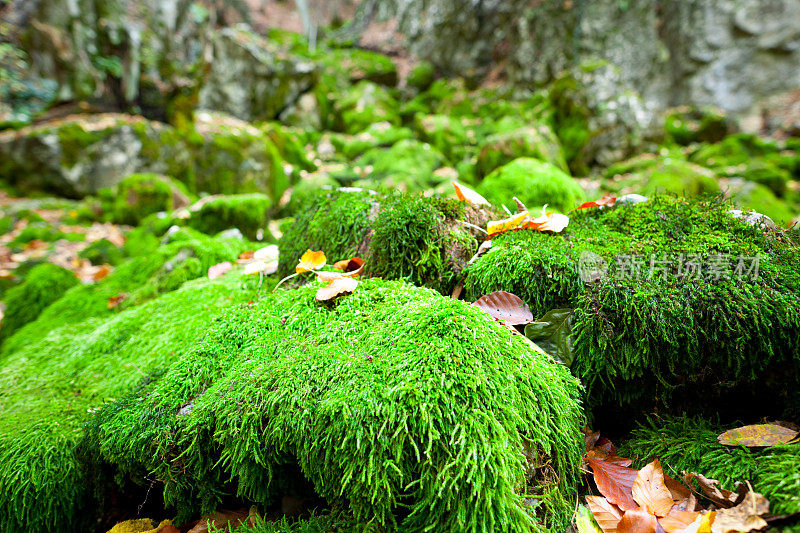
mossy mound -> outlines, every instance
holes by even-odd
[[[787,202],[782,201],[767,187],[750,181],[730,180],[726,191],[736,206],[744,210],[752,210],[763,214],[769,217],[776,223],[783,226],[798,215],[800,209],[792,209]]]
[[[350,134],[358,133],[373,123],[386,121],[399,126],[398,103],[386,89],[376,84],[365,80],[360,82],[346,90],[345,94],[340,95],[334,102],[334,110],[336,117],[336,129]]]
[[[269,220],[269,213],[273,203],[267,195],[259,193],[226,195],[204,199],[197,211],[192,211],[188,222],[189,226],[202,232],[211,235],[215,234],[229,228],[238,228],[246,238],[255,240],[260,230],[267,233],[266,226]]]
[[[491,531],[501,527],[546,531],[565,527],[571,513],[580,444],[576,438],[581,420],[576,401],[579,387],[567,371],[536,353],[482,311],[427,290],[395,282],[366,280],[354,292],[331,305],[314,301],[315,285],[281,293],[250,306],[230,308],[191,351],[177,361],[161,376],[131,395],[105,407],[89,422],[88,441],[96,443],[102,459],[135,476],[147,472],[165,482],[165,500],[187,510],[199,505],[210,510],[218,503],[220,489],[230,478],[239,497],[268,505],[286,490],[302,491],[302,487],[287,485],[287,475],[297,464],[314,492],[332,502],[345,502],[359,523],[415,530],[435,527],[463,531]],[[525,509],[522,494],[536,495],[538,509]]]
[[[439,187],[447,181],[446,177],[438,175],[434,172],[446,164],[444,156],[435,148],[429,144],[413,139],[404,139],[394,144],[389,148],[375,148],[367,151],[355,162],[355,166],[361,169],[367,175],[363,179],[353,181],[352,185],[374,188],[381,188],[406,192],[420,192]]]
[[[124,254],[121,248],[106,238],[103,238],[93,242],[78,253],[78,257],[82,259],[86,259],[94,265],[99,265],[108,264],[113,266],[123,262]]]
[[[404,283],[363,280],[355,291],[332,302],[315,301],[316,285],[272,294],[259,301],[235,273],[214,281],[195,281],[143,305],[53,330],[49,335],[3,355],[4,369],[0,375],[2,464],[0,471],[0,530],[43,529],[83,530],[92,522],[117,483],[140,483],[144,476],[164,484],[164,500],[183,516],[214,509],[227,492],[268,507],[287,493],[302,496],[311,492],[347,509],[361,526],[419,530],[436,526],[458,531],[561,530],[570,522],[582,443],[578,383],[566,370],[535,351],[477,308]]]
[[[443,154],[451,161],[456,162],[464,156],[464,149],[471,141],[467,129],[460,119],[446,115],[427,115],[417,114],[414,118],[414,128],[421,139],[429,143]]]
[[[458,280],[467,261],[471,258],[478,246],[477,232],[461,222],[477,225],[484,225],[490,214],[458,201],[410,195],[374,195],[364,192],[334,192],[318,193],[299,209],[293,225],[283,236],[279,244],[281,252],[279,272],[284,275],[292,272],[299,258],[306,249],[323,250],[330,259],[337,260],[359,255],[367,261],[366,269],[368,274],[389,279],[402,279],[449,294]]]
[[[469,300],[497,290],[512,291],[528,303],[536,317],[556,308],[573,308],[574,372],[586,385],[592,405],[613,401],[616,405],[657,404],[674,401],[693,410],[724,401],[729,395],[738,399],[769,382],[783,392],[797,387],[800,346],[800,259],[797,242],[787,242],[787,235],[752,227],[728,214],[729,205],[715,202],[658,197],[646,203],[572,214],[569,226],[559,235],[520,231],[495,237],[491,250],[466,269],[465,286]],[[761,400],[761,408],[779,413],[790,404],[785,393],[771,396],[769,406]]]
[[[800,444],[781,445],[764,448],[750,448],[720,445],[716,437],[731,426],[726,427],[699,418],[685,417],[653,417],[633,432],[633,437],[622,445],[620,453],[633,459],[635,467],[642,467],[653,458],[659,458],[667,473],[696,472],[719,481],[721,487],[732,491],[736,482],[750,481],[756,491],[762,493],[770,502],[770,512],[777,515],[800,513]],[[795,520],[794,528],[800,527],[800,520]]]
[[[416,64],[412,69],[406,79],[406,83],[408,86],[421,91],[428,89],[434,81],[436,73],[436,70],[434,66],[431,62],[423,60]]]
[[[517,197],[531,209],[546,204],[555,210],[566,211],[578,206],[585,197],[585,193],[577,182],[553,164],[531,158],[519,158],[491,172],[479,185],[477,191],[495,205],[513,205],[512,197]]]
[[[708,142],[713,143],[721,141],[731,131],[731,124],[722,111],[715,108],[700,108],[680,107],[671,110],[665,114],[664,127],[668,140],[678,144],[685,145],[698,142]]]
[[[21,284],[8,290],[3,299],[6,305],[4,315],[0,329],[0,344],[23,326],[35,320],[44,309],[62,296],[66,291],[79,283],[78,279],[71,271],[50,263],[44,263],[34,267],[29,271]]]
[[[73,232],[66,233],[46,222],[34,222],[24,227],[14,239],[8,243],[8,246],[15,249],[24,247],[27,244],[35,240],[46,242],[54,242],[60,239],[64,239],[75,242],[84,240],[85,236],[81,233]]]
[[[150,173],[152,174],[135,174],[126,178],[119,183],[113,193],[104,195],[113,199],[109,209],[112,221],[123,224],[135,225],[150,214],[161,212],[170,212],[175,209],[188,206],[190,202],[190,196],[184,185],[173,180],[168,177]]]
[[[634,192],[647,195],[670,193],[682,196],[694,196],[719,193],[720,187],[718,181],[719,175],[709,169],[690,162],[676,149],[662,154],[644,154],[610,166],[605,173],[608,187],[615,192]]]
[[[352,136],[344,134],[332,134],[330,138],[332,144],[342,156],[348,160],[355,159],[370,149],[381,147],[389,147],[401,140],[413,138],[413,133],[409,128],[401,127],[397,127],[388,122],[378,122],[371,125],[361,132]]]
[[[568,172],[568,168],[562,149],[556,136],[548,126],[544,125],[528,126],[492,135],[485,140],[481,147],[477,164],[479,172],[484,176],[496,169],[518,158],[527,157],[547,161],[563,171]]]

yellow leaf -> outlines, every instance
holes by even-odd
[[[320,251],[313,251],[309,249],[304,253],[296,267],[296,273],[300,273],[312,271],[320,268],[326,264],[326,258],[324,252]]]
[[[777,444],[786,443],[798,436],[798,432],[783,426],[776,424],[755,424],[728,430],[717,437],[720,444],[732,446],[760,447],[773,446]]]
[[[487,231],[489,235],[493,235],[509,231],[521,226],[522,224],[529,216],[527,211],[512,216],[506,219],[495,221],[489,221],[487,224]]]
[[[465,201],[474,205],[490,205],[490,202],[478,193],[452,180],[453,187],[454,186],[456,195],[461,201]]]

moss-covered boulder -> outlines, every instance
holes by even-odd
[[[727,182],[726,194],[739,209],[758,212],[767,216],[780,226],[787,226],[792,219],[796,217],[800,209],[791,207],[789,203],[778,198],[768,187],[754,182],[732,179]]]
[[[471,143],[469,131],[459,118],[443,115],[425,115],[419,114],[414,117],[414,127],[420,139],[429,143],[445,155],[450,161],[455,162],[464,157],[466,147]],[[474,137],[474,130],[471,135]]]
[[[112,196],[112,203],[110,207],[111,219],[117,223],[135,225],[150,214],[161,212],[169,212],[175,209],[189,206],[190,196],[184,185],[165,176],[154,174],[134,174],[122,180],[110,196]]]
[[[755,391],[763,393],[764,382],[774,380],[776,394],[757,400],[764,410],[779,414],[791,404],[785,393],[799,385],[800,307],[800,258],[797,242],[788,242],[785,234],[751,226],[729,214],[730,204],[658,196],[647,203],[571,214],[569,226],[559,235],[520,230],[494,238],[492,248],[467,268],[465,286],[469,300],[499,289],[518,294],[539,318],[554,308],[573,309],[574,361],[571,368],[587,387],[590,403],[597,405],[609,400],[618,406],[678,402],[682,408],[699,410],[707,406],[740,404]]]
[[[422,60],[413,67],[409,73],[405,81],[408,86],[421,91],[428,89],[434,81],[436,73],[436,70],[433,64],[428,61]]]
[[[389,87],[394,87],[398,80],[397,68],[391,58],[383,54],[359,48],[348,47],[346,48],[336,48],[320,53],[319,58],[323,65],[339,73],[344,73],[350,82],[356,82],[364,80]]]
[[[682,196],[696,196],[706,194],[717,194],[720,190],[719,180],[720,176],[710,169],[690,162],[678,151],[667,151],[661,154],[643,154],[610,166],[605,173],[606,182],[604,186],[616,193],[627,193],[631,192],[648,195],[663,193],[669,193]]]
[[[565,172],[569,171],[559,140],[548,125],[528,126],[492,135],[481,144],[477,165],[479,172],[484,176],[515,159],[523,157],[534,158],[549,162]]]
[[[6,528],[83,530],[109,504],[117,482],[131,488],[145,477],[164,485],[164,503],[177,506],[180,517],[215,509],[226,492],[268,508],[285,496],[320,498],[350,514],[361,527],[493,531],[502,523],[515,530],[548,531],[565,529],[572,513],[582,445],[578,382],[564,368],[534,350],[482,311],[428,290],[397,282],[363,280],[353,293],[328,303],[314,300],[316,285],[258,296],[234,273],[214,281],[192,282],[149,303],[51,332],[47,337],[5,353],[0,385],[4,408],[1,417],[0,515]],[[45,387],[54,392],[44,400],[39,393]]]
[[[466,223],[483,226],[490,215],[463,202],[412,195],[374,195],[364,192],[333,191],[318,194],[301,207],[291,228],[284,234],[279,243],[281,252],[279,274],[292,273],[299,258],[306,249],[323,250],[328,257],[338,260],[358,255],[367,261],[366,269],[368,274],[390,279],[402,279],[449,294],[458,280],[463,269],[478,247],[477,232]]]
[[[449,182],[447,176],[435,172],[446,165],[446,160],[443,154],[429,144],[415,139],[403,139],[388,148],[375,148],[369,150],[356,160],[353,167],[348,168],[334,176],[353,181],[341,184],[373,188],[382,188],[407,192],[420,192],[437,188]],[[356,167],[362,171],[360,175],[353,172]]]
[[[395,126],[388,122],[378,122],[370,125],[364,130],[355,135],[339,134],[330,134],[329,139],[333,147],[347,160],[352,160],[357,158],[369,149],[381,147],[390,147],[399,141],[413,138],[413,132],[408,128]]]
[[[364,80],[347,89],[334,100],[335,125],[338,131],[354,134],[361,132],[369,125],[376,122],[389,122],[394,125],[399,125],[400,121],[398,113],[399,104],[386,89],[374,83]]]
[[[8,290],[3,299],[5,306],[4,316],[0,328],[0,344],[23,326],[34,321],[45,308],[60,298],[66,291],[79,283],[78,278],[69,270],[50,263],[44,263],[32,268],[27,274],[21,284]]]
[[[678,144],[685,145],[698,142],[705,142],[714,143],[720,141],[731,132],[732,126],[731,122],[720,109],[712,108],[701,108],[679,107],[666,112],[664,119],[664,127],[668,140]]]
[[[91,243],[85,248],[78,253],[78,257],[86,260],[95,265],[104,265],[102,264],[116,265],[122,262],[124,255],[121,248],[106,238],[102,238]]]
[[[547,204],[552,208],[562,211],[567,211],[576,207],[583,201],[585,194],[582,188],[573,178],[551,163],[531,158],[518,158],[492,172],[480,182],[477,191],[495,205],[513,205],[513,197],[517,197],[531,209]]]
[[[273,204],[268,196],[260,193],[250,193],[252,194],[226,195],[205,198],[192,207],[188,225],[204,233],[212,235],[230,228],[238,228],[244,236],[252,240],[256,239],[260,231],[264,234],[269,218],[269,213]]]

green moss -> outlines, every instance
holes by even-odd
[[[785,202],[776,197],[770,189],[762,185],[751,182],[743,182],[731,187],[730,196],[735,206],[744,210],[752,210],[768,216],[777,224],[781,226],[786,226],[798,213],[799,209],[793,209]]]
[[[463,531],[494,531],[502,524],[516,530],[546,531],[563,529],[571,516],[580,450],[578,385],[566,370],[533,351],[482,311],[432,292],[400,283],[366,279],[352,294],[338,299],[333,305],[315,302],[316,284],[293,291],[284,291],[253,305],[232,308],[217,319],[202,340],[172,364],[163,376],[100,410],[89,422],[86,444],[105,461],[117,466],[122,474],[138,477],[145,473],[165,483],[165,503],[179,505],[179,514],[215,508],[227,481],[238,496],[268,506],[288,490],[304,491],[295,481],[298,464],[310,490],[334,504],[346,506],[360,525],[410,531],[435,527]],[[524,507],[525,496],[538,500],[534,509]]]
[[[519,158],[491,172],[479,185],[477,191],[495,205],[513,205],[512,197],[517,197],[531,209],[547,204],[554,209],[562,211],[573,209],[584,199],[585,194],[578,183],[560,169],[550,163],[530,158]]]
[[[469,143],[467,131],[460,119],[446,115],[425,115],[419,114],[414,117],[414,128],[420,138],[434,147],[447,157],[452,163],[463,159],[465,152],[465,148]]]
[[[334,147],[348,160],[355,159],[369,149],[381,147],[388,147],[404,139],[411,139],[413,135],[412,131],[408,128],[394,126],[388,122],[378,122],[370,125],[363,131],[353,136],[341,134],[333,134],[330,139]]]
[[[228,195],[211,199],[203,204],[198,211],[194,212],[188,222],[189,226],[207,234],[214,234],[229,228],[238,228],[248,239],[255,240],[258,232],[262,230],[267,233],[266,226],[269,220],[269,212],[272,206],[272,202],[268,196],[260,193]]]
[[[491,135],[482,143],[477,164],[479,172],[484,176],[496,169],[520,157],[534,158],[549,162],[563,171],[568,172],[566,161],[561,147],[558,140],[550,128],[545,125],[529,126]]]
[[[0,235],[4,235],[12,230],[16,222],[14,218],[10,216],[2,216],[0,219]]]
[[[709,478],[717,479],[722,487],[732,491],[736,482],[750,481],[756,491],[762,493],[770,502],[770,512],[774,514],[791,514],[800,512],[800,445],[794,444],[760,448],[731,447],[720,445],[716,437],[731,426],[726,427],[699,418],[683,417],[653,417],[634,431],[633,437],[621,447],[620,453],[632,458],[636,467],[641,467],[653,458],[659,458],[668,473],[697,472]]]
[[[712,170],[687,161],[679,150],[673,149],[657,154],[643,154],[610,166],[606,171],[604,187],[616,194],[632,192],[648,195],[667,193],[683,196],[694,196],[719,193],[718,175]]]
[[[664,126],[668,140],[681,145],[686,145],[698,142],[708,142],[713,143],[721,141],[728,133],[730,129],[730,124],[722,111],[715,108],[692,108],[682,107],[671,110],[665,115]]]
[[[779,368],[797,368],[800,338],[800,267],[796,244],[786,244],[778,236],[751,227],[728,214],[729,204],[659,197],[645,204],[572,214],[565,232],[553,235],[522,230],[493,239],[493,248],[466,269],[465,286],[468,300],[499,289],[515,293],[530,305],[535,317],[555,308],[575,308],[573,332],[576,358],[571,370],[586,384],[592,405],[612,400],[619,405],[664,403],[674,401],[693,409],[709,404],[708,395],[755,386]],[[704,279],[684,274],[690,259],[729,268],[730,277],[711,278],[706,265]],[[606,266],[609,271],[596,282],[584,283],[580,271],[581,257]],[[758,278],[733,276],[739,257],[751,257],[760,256]],[[778,373],[787,383],[774,385],[778,391],[797,388],[797,372]],[[653,258],[671,262],[653,271],[641,264]],[[785,392],[774,396],[777,412],[789,405]],[[638,261],[641,276],[636,278],[633,259]],[[752,266],[752,259],[743,259],[745,269]],[[684,275],[677,270],[683,260]]]
[[[361,81],[334,100],[334,109],[336,116],[336,122],[337,130],[352,134],[359,133],[372,123],[387,121],[394,125],[399,125],[398,103],[387,90],[369,81]]]
[[[117,185],[111,210],[113,221],[117,223],[135,225],[139,224],[143,218],[151,214],[159,212],[169,212],[176,208],[188,206],[190,199],[188,192],[183,184],[174,181],[167,177],[154,174],[135,174],[126,178]]]
[[[107,128],[100,130],[87,130],[78,122],[69,122],[58,127],[55,132],[57,133],[61,149],[62,162],[66,167],[71,168],[83,158],[84,158],[88,147],[102,140],[107,137],[113,132],[113,128]]]
[[[8,290],[4,297],[4,301],[6,305],[0,333],[0,344],[23,326],[35,320],[45,308],[63,296],[66,291],[79,283],[78,279],[71,271],[50,263],[45,263],[34,267],[30,270],[21,284]]]
[[[20,232],[8,245],[12,247],[19,247],[28,243],[34,240],[40,240],[46,242],[53,242],[63,237],[64,233],[59,230],[48,223],[44,222],[30,224],[23,228]]]
[[[406,80],[407,85],[421,91],[423,91],[429,88],[433,82],[436,74],[434,65],[428,61],[422,60],[413,67]]]
[[[106,238],[102,238],[89,244],[89,246],[78,253],[78,257],[89,260],[92,264],[97,265],[107,264],[112,265],[116,265],[122,262],[123,258],[123,253],[121,249]]]
[[[377,148],[369,150],[356,160],[355,165],[367,173],[367,177],[360,181],[355,179],[352,185],[370,188],[382,187],[391,190],[399,190],[405,192],[420,192],[437,187],[448,181],[446,178],[435,175],[434,171],[446,164],[444,156],[436,149],[429,144],[413,139],[405,139],[396,143],[389,148]]]
[[[392,87],[396,85],[398,80],[397,70],[392,60],[387,55],[358,48],[337,48],[327,51],[323,57],[323,63],[341,72],[345,73],[350,81],[357,81],[366,80],[374,83]]]

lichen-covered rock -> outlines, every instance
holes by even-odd
[[[165,176],[154,174],[134,174],[122,180],[111,194],[112,203],[110,207],[111,219],[117,223],[135,225],[150,214],[161,212],[169,212],[175,209],[189,206],[191,199],[184,185]]]
[[[566,173],[551,163],[531,158],[518,158],[492,172],[480,182],[477,191],[495,205],[513,205],[513,197],[516,197],[531,209],[547,204],[553,209],[567,211],[576,207],[583,201],[585,194],[579,184]]]
[[[0,418],[0,442],[4,460],[0,473],[0,515],[8,526],[42,529],[66,523],[77,528],[91,522],[107,503],[101,498],[118,483],[133,483],[144,475],[165,484],[164,504],[178,506],[179,516],[218,507],[223,487],[256,504],[270,506],[288,491],[303,497],[322,497],[346,511],[359,525],[379,524],[388,530],[445,527],[449,530],[491,530],[499,523],[542,533],[565,528],[572,513],[582,447],[578,384],[568,371],[537,352],[477,308],[404,283],[364,279],[353,293],[328,303],[315,301],[316,284],[296,290],[255,294],[254,283],[234,273],[214,281],[193,282],[154,301],[98,319],[54,330],[45,338],[4,354],[3,401],[8,408]],[[527,507],[522,503],[529,494],[546,494],[538,507]],[[55,392],[43,402],[37,392],[49,386]],[[185,464],[180,477],[172,471],[177,463]],[[69,361],[69,381],[65,380],[64,361]],[[455,435],[455,440],[440,439],[439,434]],[[456,457],[460,468],[448,469]]]
[[[800,381],[797,356],[800,343],[800,259],[797,242],[788,241],[781,232],[751,226],[729,214],[729,204],[667,197],[655,197],[645,203],[571,213],[569,226],[557,235],[522,230],[493,238],[491,249],[466,269],[465,288],[470,299],[501,289],[519,295],[538,317],[555,308],[573,308],[574,362],[571,369],[586,385],[590,403],[596,405],[609,401],[618,406],[652,406],[664,401],[698,411],[709,405],[742,405],[741,398],[755,387],[763,393],[762,379],[778,379],[773,390],[794,391]],[[776,394],[770,401],[777,411],[791,405],[786,393]]]
[[[538,125],[525,127],[491,135],[482,143],[477,163],[478,170],[484,177],[494,170],[518,158],[525,157],[538,159],[549,162],[565,172],[569,171],[563,152],[558,139],[550,128],[545,125]]]
[[[364,80],[347,89],[334,100],[335,125],[337,130],[352,134],[360,133],[371,124],[378,122],[388,122],[399,127],[400,120],[398,115],[399,104],[386,89],[374,83]]]
[[[5,304],[4,316],[0,328],[0,344],[23,326],[35,320],[44,309],[58,299],[69,289],[79,283],[78,278],[69,270],[50,263],[44,263],[31,269],[21,284],[12,288],[4,295],[3,300]]]

